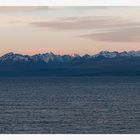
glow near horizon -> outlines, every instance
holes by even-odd
[[[97,53],[102,50],[115,51],[119,51],[140,50],[140,7],[0,7],[0,39],[1,37],[0,46],[0,55],[11,51],[17,53],[30,54],[50,52],[51,51],[58,54],[71,54],[75,53],[84,54],[93,54]]]

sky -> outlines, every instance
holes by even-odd
[[[91,6],[83,7],[62,7],[58,6],[56,7],[44,6],[32,7],[34,6],[14,7],[11,6],[7,7],[2,7],[1,5],[0,10],[0,55],[11,52],[26,54],[32,55],[38,53],[53,52],[57,54],[82,54],[80,55],[89,54],[93,54],[97,53],[101,51],[121,51],[140,50],[140,7],[102,7],[89,7]]]

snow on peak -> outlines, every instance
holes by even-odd
[[[45,62],[49,62],[51,60],[52,61],[56,59],[60,60],[58,59],[60,59],[60,55],[55,55],[55,54],[51,52],[49,53],[37,54],[32,56],[32,59],[36,61],[40,60]]]
[[[4,55],[0,58],[1,61],[11,60],[16,61],[22,60],[23,61],[28,61],[29,57],[27,56],[26,56],[19,54],[14,54],[13,52],[9,52],[11,53],[8,53]]]
[[[120,55],[123,56],[136,57],[140,57],[140,51],[127,51],[129,52],[123,51],[125,52],[121,52]]]
[[[118,52],[114,51],[114,52],[105,51],[101,51],[100,53],[94,55],[94,57],[97,57],[102,56],[106,58],[113,58],[121,56],[122,57],[140,57],[140,51],[130,51],[126,52],[128,51]]]
[[[118,54],[119,53],[114,51],[114,52],[105,51],[101,51],[101,52],[93,56],[95,57],[102,56],[108,58],[115,58]]]

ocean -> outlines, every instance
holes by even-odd
[[[121,77],[112,77],[106,76],[104,77],[101,76],[97,77],[10,77],[6,77],[0,78],[0,133],[3,134],[131,134],[136,134],[140,133],[140,77],[134,77],[136,76],[128,77],[123,76]]]

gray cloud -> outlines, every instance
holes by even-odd
[[[120,30],[116,30],[108,32],[100,33],[94,33],[86,35],[83,35],[79,37],[83,37],[99,41],[115,42],[140,42],[140,26],[138,27],[127,28]]]
[[[99,16],[101,17],[95,16],[93,17],[80,17],[78,18],[76,17],[62,18],[58,20],[54,21],[46,21],[34,22],[30,23],[31,25],[35,27],[46,28],[50,28],[54,30],[74,30],[72,31],[79,30],[83,30],[87,31],[88,28],[92,34],[79,35],[79,37],[83,37],[91,39],[100,41],[119,42],[140,42],[140,23],[127,20],[121,18],[105,17]],[[99,30],[99,32],[94,32],[95,29]]]

